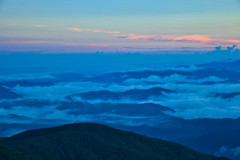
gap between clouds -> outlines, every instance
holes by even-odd
[[[1,43],[5,43],[12,44],[10,43],[23,44],[35,44],[50,43],[46,41],[29,40],[0,40],[0,45]],[[98,47],[108,47],[111,45],[105,44],[88,44],[72,43],[65,43],[67,44],[63,44],[61,45],[68,46],[83,46]],[[58,43],[57,41],[56,45]]]
[[[67,29],[72,31],[83,32],[83,31],[88,32],[103,33],[116,34],[120,33],[117,31],[113,31],[115,32],[109,31],[104,31],[100,29],[87,29],[73,28],[67,28]]]
[[[73,43],[67,43],[66,46],[85,46],[98,47],[107,47],[111,45],[99,44],[87,44]]]
[[[47,41],[42,41],[28,40],[0,40],[0,43],[19,43],[32,44],[30,43],[35,44],[44,43]]]

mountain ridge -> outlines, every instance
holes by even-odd
[[[37,159],[51,160],[56,159],[60,160],[65,159],[71,160],[74,159],[143,159],[156,159],[169,160],[173,159],[184,160],[192,160],[196,159],[201,160],[230,160],[227,158],[217,157],[196,152],[179,144],[158,139],[151,138],[133,133],[133,132],[122,131],[103,125],[92,123],[75,123],[73,124],[69,124],[56,127],[26,131],[15,135],[4,140],[0,145],[8,147],[8,151],[20,153],[26,156],[33,157]],[[0,154],[0,156],[4,154]]]

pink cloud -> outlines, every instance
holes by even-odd
[[[69,30],[81,32],[83,31],[88,32],[93,32],[98,33],[96,32],[103,33],[116,34],[120,33],[116,31],[115,32],[107,31],[99,30],[91,29],[87,29],[73,28],[66,28]]]
[[[28,44],[32,43],[36,44],[40,43],[44,43],[46,41],[34,41],[20,40],[0,40],[0,43],[30,43]]]
[[[98,44],[84,44],[72,43],[68,43],[65,45],[70,46],[92,46],[96,47],[94,46],[103,47],[107,47],[110,45]]]
[[[116,37],[132,40],[148,40],[163,41],[167,41],[182,42],[199,43],[205,43],[217,45],[223,45],[236,44],[240,44],[240,40],[232,40],[218,39],[214,39],[206,37],[199,35],[181,36],[166,36],[148,35],[143,35],[130,34],[126,35],[113,35]]]

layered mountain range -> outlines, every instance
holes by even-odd
[[[193,65],[189,66],[176,66],[158,69],[158,70],[141,69],[128,71],[122,71],[93,76],[87,76],[77,73],[44,73],[41,75],[17,75],[1,77],[0,86],[0,137],[8,137],[26,130],[57,126],[65,124],[83,122],[89,122],[107,125],[121,130],[130,131],[150,137],[157,138],[180,143],[197,151],[218,156],[225,156],[235,160],[240,159],[240,140],[238,142],[240,129],[240,109],[239,105],[240,97],[240,71],[235,67],[239,65],[239,61],[229,60],[224,61]],[[16,150],[14,154],[23,154]],[[5,148],[7,152],[11,150]]]

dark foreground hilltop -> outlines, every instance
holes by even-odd
[[[76,124],[72,124],[51,128],[26,131],[8,138],[4,138],[0,139],[0,159],[3,160],[73,160],[126,160],[145,159],[150,160],[154,159],[159,160],[229,160],[226,158],[222,158],[200,153],[192,150],[179,144],[162,140],[150,138],[130,132],[122,131],[106,126],[98,124],[86,123],[80,123]]]

